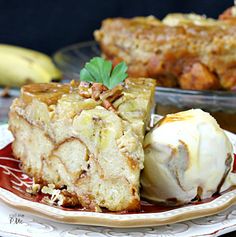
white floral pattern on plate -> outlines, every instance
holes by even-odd
[[[52,237],[54,236],[69,237],[81,236],[86,237],[116,237],[120,236],[141,237],[173,237],[171,236],[182,237],[205,236],[209,237],[218,236],[231,231],[236,230],[236,223],[235,206],[219,214],[190,221],[187,221],[170,225],[166,225],[157,227],[133,228],[125,229],[102,227],[95,227],[83,225],[74,225],[58,223],[33,216],[9,207],[1,203],[0,204],[0,236],[9,236],[9,232],[15,236],[23,236],[21,235],[30,236],[37,236]],[[23,224],[13,225],[9,223],[9,215],[18,214],[18,213],[23,214]],[[228,218],[228,222],[223,221]]]

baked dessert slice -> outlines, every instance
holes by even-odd
[[[121,18],[105,19],[102,23],[101,28],[94,33],[96,40],[100,46],[104,57],[112,61],[114,65],[124,60],[129,66],[128,72],[129,76],[138,77],[148,77],[155,78],[160,86],[171,87],[179,87],[184,89],[203,90],[214,90],[218,89],[233,90],[236,86],[236,46],[235,42],[236,32],[236,24],[235,17],[231,17],[230,20],[216,20],[207,18],[194,14],[170,14],[161,21],[153,17],[147,17],[127,19]]]
[[[100,83],[74,82],[65,85],[52,83],[46,84],[33,84],[22,87],[20,98],[15,99],[11,107],[9,115],[9,128],[15,138],[12,146],[14,155],[22,161],[24,172],[35,178],[35,182],[45,185],[53,184],[58,188],[66,186],[69,193],[77,197],[82,206],[94,209],[98,207],[104,207],[112,211],[131,210],[138,210],[140,205],[139,186],[140,171],[143,167],[144,155],[142,144],[145,130],[148,123],[153,101],[155,83],[152,79],[136,78],[127,78],[124,83],[109,89]]]

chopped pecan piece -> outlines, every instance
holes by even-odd
[[[112,104],[112,103],[107,100],[103,100],[105,101],[102,101],[102,106],[108,110],[110,110],[114,112],[116,111]]]
[[[100,83],[93,83],[92,88],[91,86],[92,92],[92,98],[96,100],[98,100],[100,98],[100,94],[103,92],[108,90],[108,88],[102,84]]]
[[[104,92],[100,95],[100,98],[102,101],[107,100],[112,103],[114,101],[119,98],[122,94],[123,86],[121,85],[117,85],[117,86],[110,90],[108,90]]]

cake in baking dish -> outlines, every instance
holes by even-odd
[[[14,100],[9,113],[9,128],[15,138],[12,146],[14,155],[22,161],[24,171],[34,178],[36,182],[44,185],[53,184],[58,188],[67,186],[67,192],[76,196],[83,207],[104,207],[111,211],[130,210],[138,210],[140,205],[139,186],[140,171],[143,167],[144,155],[142,146],[145,130],[149,122],[153,100],[155,81],[151,79],[135,78],[127,78],[124,83],[109,89],[100,83],[74,82],[67,84],[59,84],[55,83],[26,85],[22,87],[20,97]]]
[[[236,86],[236,43],[235,39],[236,35],[236,8],[234,7],[227,11],[217,20],[194,14],[169,14],[161,21],[152,16],[146,17],[136,17],[131,19],[121,18],[110,18],[103,21],[100,29],[95,31],[95,38],[101,48],[103,55],[115,65],[121,61],[125,61],[129,67],[128,72],[129,76],[138,77],[148,77],[155,78],[160,86],[169,87],[179,87],[183,89],[202,90],[235,90]]]

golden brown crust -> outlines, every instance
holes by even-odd
[[[124,211],[136,211],[140,210],[141,206],[140,201],[139,199],[132,199],[132,201],[133,202],[129,203],[128,209],[127,207]]]
[[[21,96],[23,100],[25,103],[29,103],[35,98],[36,98],[45,103],[48,105],[54,104],[60,99],[63,94],[68,93],[69,93],[70,89],[70,85],[66,84],[52,83],[41,83],[39,84],[30,84],[26,85],[21,88]]]
[[[174,26],[169,26],[158,21],[156,25],[150,23],[147,19],[143,18],[138,21],[134,18],[132,19],[117,18],[113,19],[107,19],[103,21],[101,29],[95,32],[95,37],[101,48],[104,56],[112,61],[114,65],[123,60],[127,62],[129,68],[128,72],[130,76],[139,77],[149,77],[158,79],[158,85],[174,87],[179,86],[186,89],[208,90],[225,89],[230,90],[236,86],[236,81],[234,73],[236,69],[236,45],[235,41],[236,35],[236,22],[231,24],[221,21],[217,21],[207,25],[185,24]],[[196,73],[195,67],[200,68],[200,72]],[[228,72],[233,72],[230,77]]]
[[[232,6],[234,7],[231,7],[227,9],[221,14],[219,16],[219,20],[221,20],[227,23],[232,24],[236,24],[236,6]]]
[[[200,63],[194,63],[193,65],[183,72],[184,73],[180,76],[179,81],[181,88],[185,89],[200,90],[216,90],[220,88],[220,84],[219,81],[216,76],[207,69],[207,67]]]

